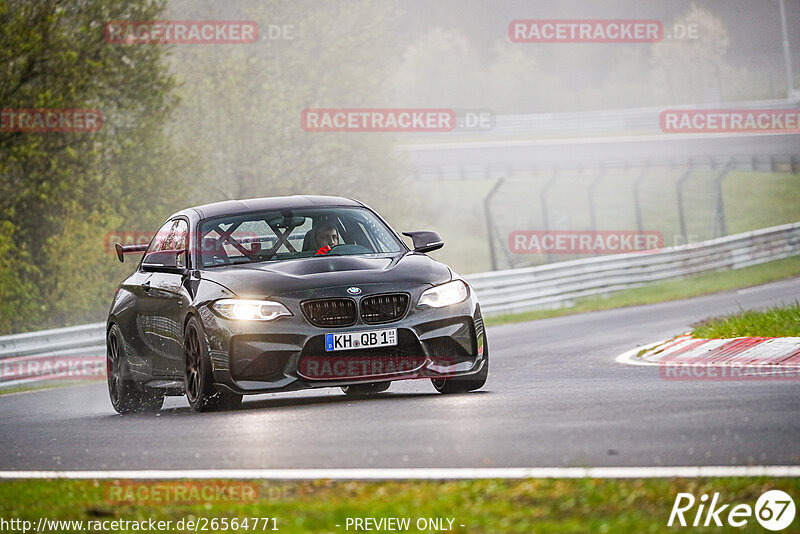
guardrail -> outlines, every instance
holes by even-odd
[[[81,378],[102,376],[100,367],[105,356],[105,323],[94,323],[83,325],[6,336],[0,336],[0,387],[26,385],[58,379],[73,380],[77,377]]]
[[[721,269],[736,269],[800,254],[800,222],[669,248],[654,253],[638,253],[589,258],[531,267],[476,274],[465,277],[478,295],[484,315],[508,313],[569,305],[580,297],[608,294],[662,280],[678,278],[697,273]],[[104,353],[105,322],[0,337],[0,369],[6,362],[55,356],[62,356],[96,358]],[[7,380],[4,373],[0,373],[0,387],[19,383],[25,380]]]
[[[627,108],[572,112],[563,112],[499,115],[494,116],[492,128],[485,130],[411,134],[410,139],[421,139],[425,138],[454,140],[462,137],[467,138],[485,137],[489,138],[529,136],[547,138],[567,136],[596,136],[625,135],[660,132],[659,120],[661,112],[668,109],[673,110],[725,109],[746,110],[755,110],[796,109],[800,103],[800,99],[794,96],[782,99],[695,104],[683,104],[636,108]]]
[[[544,113],[516,115],[497,115],[494,129],[488,131],[489,135],[498,136],[536,133],[559,134],[606,135],[636,132],[659,131],[659,119],[661,112],[667,109],[678,110],[723,109],[771,110],[776,109],[792,109],[798,107],[798,99],[776,99],[771,100],[728,102],[717,104],[702,104],[663,106],[627,109],[621,109],[575,112]]]
[[[482,310],[486,315],[517,312],[571,305],[576,298],[609,294],[620,290],[634,288],[653,282],[714,270],[735,269],[800,254],[800,222],[665,249],[651,253],[636,253],[581,259],[538,266],[477,274],[465,277],[480,298]]]
[[[34,356],[48,356],[72,351],[78,349],[95,348],[99,347],[104,349],[105,329],[105,323],[93,323],[84,325],[25,333],[7,336],[0,336],[0,359],[15,357]]]

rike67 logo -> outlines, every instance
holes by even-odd
[[[723,504],[719,493],[715,492],[709,501],[709,494],[703,494],[698,500],[692,493],[678,493],[672,508],[667,526],[694,527],[724,526],[726,524],[733,527],[744,527],[754,517],[762,527],[771,531],[780,531],[785,529],[793,523],[796,511],[793,499],[786,493],[780,490],[768,490],[760,496],[753,507],[749,504]]]

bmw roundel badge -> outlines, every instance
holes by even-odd
[[[358,295],[361,293],[361,289],[358,287],[352,286],[354,287],[349,287],[347,290],[348,293],[352,295]]]

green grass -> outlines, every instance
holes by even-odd
[[[734,234],[796,221],[800,220],[800,174],[773,173],[732,172],[723,183],[723,192],[726,204],[726,211],[729,233]]]
[[[736,270],[703,273],[681,279],[665,281],[642,287],[618,292],[605,297],[594,297],[576,300],[575,306],[550,310],[537,310],[513,314],[506,314],[486,317],[486,325],[495,325],[533,320],[622,307],[647,304],[693,297],[722,291],[752,286],[800,275],[800,256],[796,256]]]
[[[403,182],[403,197],[414,201],[400,212],[392,215],[388,222],[400,229],[427,229],[439,232],[445,241],[445,247],[431,256],[448,264],[461,274],[484,272],[492,269],[484,205],[485,197],[496,183],[495,179],[457,180],[454,174],[443,180]],[[730,235],[800,220],[800,173],[731,171],[722,183],[727,230]],[[494,198],[491,209],[496,233],[494,237],[498,269],[540,265],[546,259],[539,255],[513,254],[508,250],[507,237],[513,230],[541,230],[545,228],[539,193],[552,176],[545,168],[538,173],[520,168],[513,168],[509,177]],[[683,243],[675,188],[684,171],[683,167],[669,168],[652,169],[640,186],[643,225],[645,229],[660,231],[667,247]],[[597,228],[601,230],[635,229],[637,224],[633,202],[633,187],[640,174],[639,170],[609,169],[594,190]],[[597,173],[562,170],[559,178],[548,190],[547,207],[551,227],[562,229],[587,229],[591,227],[587,193]],[[694,242],[710,239],[716,210],[715,171],[697,170],[687,177],[682,186],[687,241]],[[388,206],[373,205],[380,212],[391,212],[391,199]],[[557,258],[562,260],[586,257],[574,255]]]
[[[720,492],[723,503],[755,505],[757,499],[765,490],[780,489],[794,496],[800,495],[800,478],[736,478],[705,479],[549,479],[446,481],[398,481],[376,482],[323,480],[291,482],[249,481],[257,485],[258,500],[248,502],[210,502],[194,504],[129,504],[110,501],[108,486],[115,481],[91,480],[13,480],[0,483],[0,518],[18,518],[36,522],[40,518],[71,520],[171,520],[173,525],[182,518],[216,518],[276,517],[279,531],[286,533],[344,533],[347,517],[409,517],[412,521],[410,532],[419,532],[413,525],[418,518],[454,518],[452,533],[628,533],[664,532],[677,492],[688,492],[698,496]],[[753,517],[744,528],[716,527],[713,532],[764,532]]]
[[[455,181],[421,181],[404,184],[404,188],[408,193],[408,197],[419,200],[408,211],[390,223],[396,228],[406,230],[432,230],[438,232],[446,244],[441,250],[432,252],[430,256],[451,266],[461,274],[466,274],[486,271],[491,269],[490,255],[486,237],[487,233],[483,207],[483,200],[494,184],[494,180]]]
[[[800,302],[790,306],[774,307],[764,310],[743,310],[733,315],[708,319],[694,325],[693,336],[697,338],[730,338],[747,336],[758,337],[800,337]]]

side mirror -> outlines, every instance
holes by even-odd
[[[437,232],[429,231],[417,231],[413,232],[403,232],[404,235],[412,238],[414,249],[415,252],[426,253],[442,248],[444,244],[442,238]]]
[[[186,266],[186,260],[187,250],[169,250],[167,251],[157,251],[146,255],[142,262],[142,270],[146,271],[167,272],[183,274],[187,271]]]

